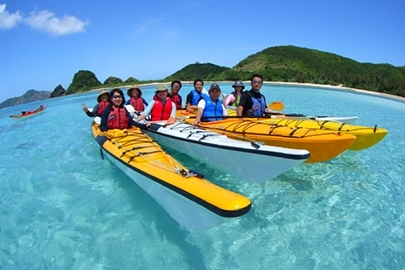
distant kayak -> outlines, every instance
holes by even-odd
[[[23,118],[27,118],[38,114],[44,111],[47,107],[48,106],[41,105],[38,109],[31,111],[26,111],[20,112],[22,113],[18,115],[14,115],[10,116],[10,118],[19,119]]]

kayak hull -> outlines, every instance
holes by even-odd
[[[356,139],[352,145],[347,149],[357,151],[366,149],[376,144],[384,138],[388,132],[386,129],[374,127],[360,126],[356,126],[344,123],[329,121],[302,120],[282,119],[260,119],[259,121],[263,123],[292,127],[306,128],[310,129],[319,130],[324,130],[336,132],[340,132],[346,134],[351,134],[356,136]]]
[[[144,190],[180,225],[192,230],[203,230],[220,224],[230,219],[244,215],[250,210],[251,203],[248,198],[217,186],[202,178],[195,175],[166,153],[146,135],[138,129],[133,128],[126,130],[110,130],[107,134],[100,132],[98,125],[93,124],[91,130],[103,156],[108,159]]]
[[[231,139],[224,135],[202,129],[185,123],[177,122],[167,126],[162,122],[153,124],[150,128],[144,131],[151,137],[162,145],[184,153],[222,170],[227,173],[247,182],[252,183],[262,182],[276,177],[308,159],[310,155],[308,151],[263,145]]]

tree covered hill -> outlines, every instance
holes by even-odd
[[[165,78],[164,81],[180,80],[183,81],[193,81],[198,78],[205,80],[215,80],[216,77],[223,72],[230,69],[229,67],[222,67],[214,64],[208,63],[201,64],[197,62],[198,63],[188,65],[180,70]]]
[[[331,53],[317,50],[292,46],[277,46],[267,48],[245,58],[231,68],[208,63],[197,63],[188,65],[174,73],[159,81],[169,81],[173,80],[192,81],[198,78],[209,81],[224,81],[247,80],[255,73],[262,74],[265,80],[270,81],[307,83],[337,85],[342,85],[348,87],[373,91],[405,97],[405,66],[397,67],[387,64],[360,63],[348,58]],[[119,78],[111,76],[101,83],[93,72],[86,70],[79,70],[73,77],[72,81],[66,91],[58,91],[64,95],[73,94],[99,88],[107,88],[118,87],[126,85],[147,83],[152,81],[141,81],[131,77],[124,81]],[[39,98],[26,94],[20,97],[9,99],[0,104],[0,108],[33,101]]]
[[[405,96],[405,67],[397,67],[387,64],[360,63],[348,58],[343,57],[335,54],[316,50],[291,46],[279,46],[275,47],[271,47],[252,55],[241,61],[231,69],[225,71],[217,77],[218,80],[239,79],[248,79],[252,73],[259,73],[263,75],[265,79],[270,81],[291,82],[338,85],[343,85],[347,87],[375,91],[392,94],[400,96]]]

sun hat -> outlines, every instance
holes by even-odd
[[[162,84],[158,84],[157,88],[156,89],[156,93],[160,91],[168,91],[168,89],[166,85]]]
[[[99,93],[98,97],[97,98],[97,102],[100,102],[101,98],[102,95],[107,94],[108,98],[109,97],[109,93],[106,89],[102,89]]]
[[[129,97],[132,97],[132,91],[133,89],[137,89],[139,93],[138,96],[139,97],[143,96],[142,95],[142,92],[140,88],[136,85],[133,85],[132,87],[127,90],[127,93]]]
[[[212,84],[211,85],[209,89],[209,91],[214,90],[212,89],[216,89],[220,91],[221,91],[221,89],[218,84],[214,83]]]
[[[241,81],[239,79],[238,81],[234,81],[236,82],[232,85],[233,88],[238,87],[242,87],[242,91],[245,87]]]

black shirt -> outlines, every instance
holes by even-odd
[[[247,111],[251,109],[253,105],[253,100],[252,102],[251,96],[257,99],[259,99],[263,96],[265,104],[266,104],[266,100],[264,96],[259,92],[256,92],[251,89],[251,90],[243,92],[243,93],[240,99],[239,106],[242,106],[243,108],[242,115],[244,116],[248,115],[247,112]]]

